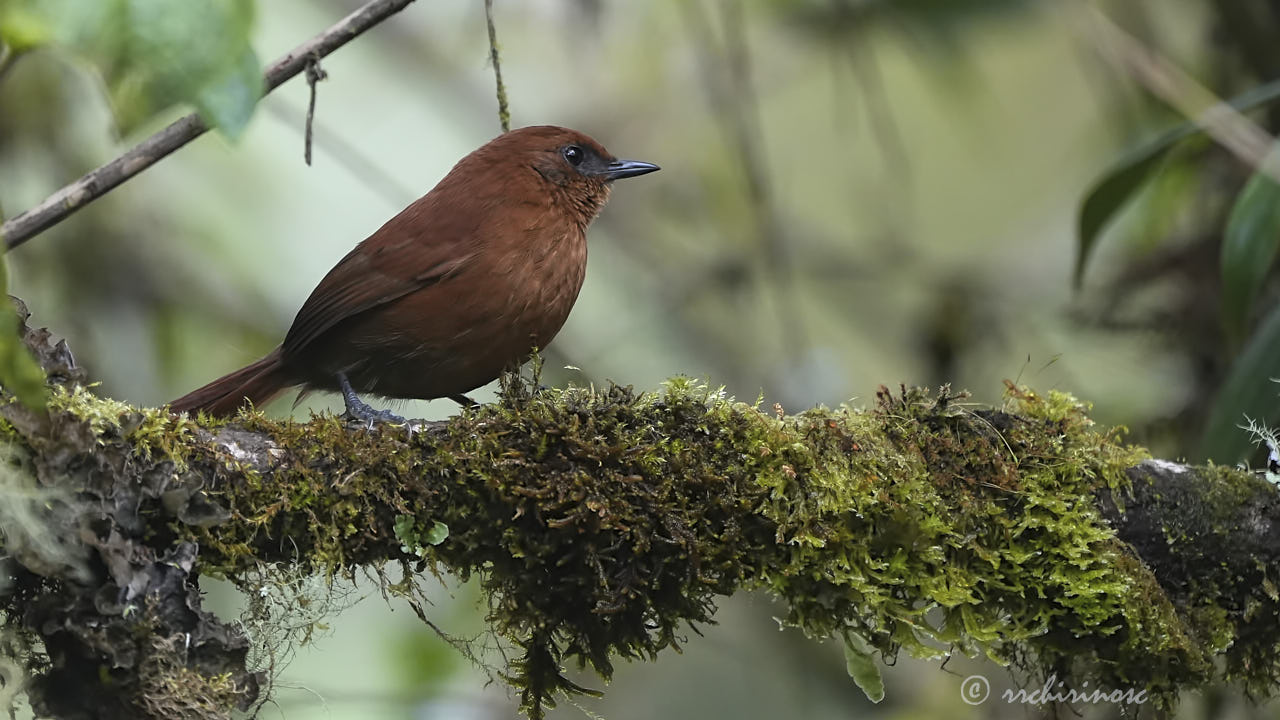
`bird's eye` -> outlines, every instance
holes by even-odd
[[[575,145],[569,145],[562,150],[563,156],[569,164],[576,167],[583,161],[585,154],[581,148]]]

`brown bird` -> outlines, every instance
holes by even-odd
[[[583,283],[587,253],[585,231],[609,198],[611,181],[658,171],[655,164],[617,159],[587,135],[561,127],[535,126],[505,133],[463,158],[432,190],[403,210],[346,255],[319,283],[298,313],[282,344],[258,361],[214,381],[170,403],[173,410],[230,416],[247,401],[259,407],[289,388],[341,391],[350,415],[364,421],[401,419],[389,413],[375,411],[358,398],[357,393],[416,399],[450,398],[470,404],[464,393],[486,384],[527,359],[535,348],[545,348],[565,322]]]

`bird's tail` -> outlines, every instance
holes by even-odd
[[[193,412],[202,411],[216,417],[230,417],[248,401],[260,407],[291,386],[298,384],[285,369],[281,359],[281,349],[277,348],[261,359],[243,368],[228,374],[171,402],[170,407],[173,412]]]

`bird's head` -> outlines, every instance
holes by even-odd
[[[479,151],[508,167],[517,175],[523,175],[531,169],[555,198],[573,208],[584,228],[595,217],[608,199],[611,181],[642,175],[659,170],[656,164],[632,160],[619,160],[592,138],[580,132],[556,126],[532,126],[511,131],[496,138]]]

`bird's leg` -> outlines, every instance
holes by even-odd
[[[448,395],[449,399],[457,403],[464,408],[474,408],[479,406],[479,403],[478,403],[467,396],[463,394]]]
[[[358,397],[344,373],[339,371],[336,375],[345,402],[346,414],[350,417],[367,424],[371,429],[375,422],[383,422],[395,424],[408,424],[407,420],[386,410],[375,410]]]

